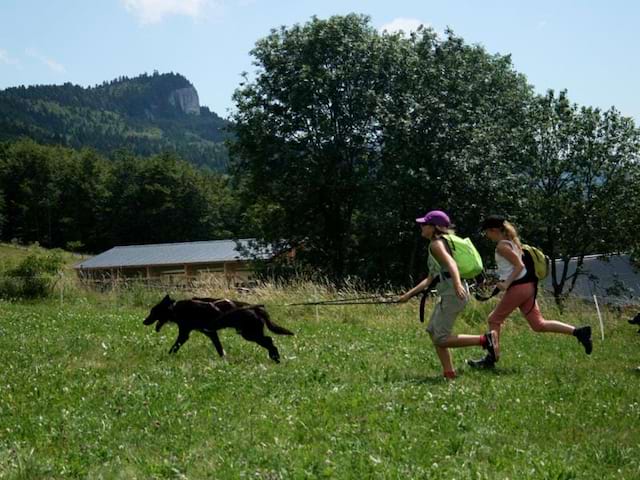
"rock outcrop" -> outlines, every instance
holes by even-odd
[[[196,90],[193,86],[173,90],[169,96],[168,103],[174,107],[179,108],[183,113],[198,115],[200,114],[200,107],[198,94]]]

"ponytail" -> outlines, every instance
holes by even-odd
[[[519,249],[522,250],[522,245],[517,232],[515,226],[506,220],[504,220],[502,230],[507,238],[509,240],[516,244]]]

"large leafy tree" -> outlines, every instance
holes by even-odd
[[[384,139],[382,161],[372,188],[371,203],[377,207],[369,210],[369,223],[378,224],[376,235],[370,238],[377,245],[370,252],[384,254],[391,249],[396,251],[392,273],[399,279],[402,271],[417,275],[424,267],[422,241],[413,223],[414,218],[428,209],[441,208],[449,211],[462,234],[473,236],[477,231],[478,220],[488,205],[498,206],[509,202],[513,182],[509,182],[518,156],[518,146],[522,131],[522,118],[532,97],[531,89],[523,76],[514,71],[509,56],[489,55],[481,46],[468,46],[449,30],[443,39],[428,29],[421,29],[410,38],[402,54],[404,72],[391,87],[392,94],[385,97],[382,107]]]
[[[613,108],[604,112],[596,108],[580,107],[570,102],[566,93],[549,91],[545,96],[540,96],[532,106],[528,119],[528,141],[522,143],[521,183],[525,188],[512,209],[519,219],[526,237],[540,244],[551,258],[562,260],[558,268],[552,262],[552,282],[556,298],[571,290],[578,276],[585,255],[595,253],[609,254],[629,250],[636,242],[637,225],[640,220],[640,201],[638,195],[640,180],[640,133],[631,119],[623,116]],[[568,264],[573,257],[577,259],[577,271],[568,276]]]
[[[362,200],[369,170],[376,162],[379,146],[379,128],[376,116],[377,102],[384,95],[381,58],[385,43],[363,16],[349,15],[325,20],[313,19],[307,24],[277,30],[258,42],[252,53],[257,69],[255,80],[242,86],[234,95],[238,110],[234,116],[236,139],[232,147],[235,157],[235,169],[253,205],[251,211],[266,240],[273,242],[284,238],[290,246],[304,246],[298,254],[332,275],[341,276],[347,273],[350,254],[354,246],[353,216]]]
[[[462,224],[477,224],[481,201],[503,191],[498,170],[487,168],[486,152],[490,152],[490,161],[503,166],[515,155],[515,127],[519,125],[531,92],[523,77],[514,71],[508,57],[488,55],[481,47],[469,46],[450,32],[443,39],[427,28],[411,36],[380,34],[371,28],[366,17],[352,15],[280,29],[258,43],[253,51],[258,69],[255,78],[236,91],[237,112],[234,117],[237,136],[232,146],[236,174],[243,185],[261,236],[271,242],[284,239],[293,246],[302,245],[300,257],[337,278],[352,273],[376,283],[406,279],[406,272],[419,273],[421,256],[419,235],[413,229],[412,219],[427,208],[439,207],[451,210]],[[488,176],[498,181],[484,181]]]

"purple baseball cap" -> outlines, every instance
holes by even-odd
[[[449,227],[451,224],[450,220],[448,216],[445,212],[438,210],[432,210],[425,214],[424,217],[416,218],[416,222],[420,224],[428,224],[445,227]]]

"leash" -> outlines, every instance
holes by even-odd
[[[355,297],[339,299],[335,299],[320,301],[305,302],[285,304],[285,306],[332,306],[355,305],[364,305],[387,304],[396,304],[400,302],[394,298],[383,298],[379,295],[372,295],[374,296]]]

